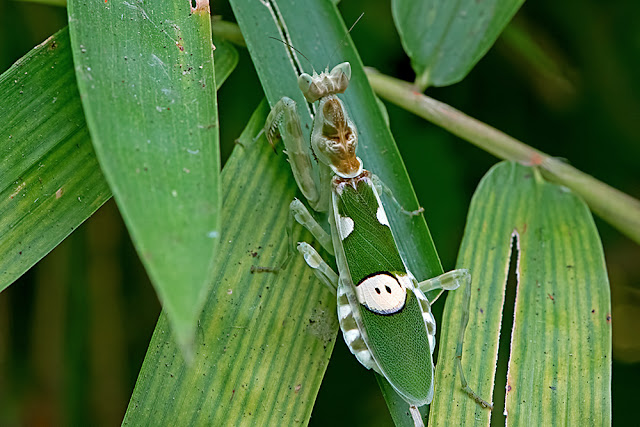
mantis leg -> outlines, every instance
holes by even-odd
[[[461,360],[462,358],[462,351],[465,331],[469,320],[469,309],[471,293],[471,284],[470,280],[464,288],[464,298],[465,302],[463,306],[463,310],[458,341],[456,349],[456,363],[460,377],[462,389],[467,394],[483,407],[493,409],[493,405],[490,403],[484,400],[474,391],[470,388],[464,376]]]
[[[332,270],[332,269],[323,259],[314,248],[305,242],[299,242],[297,248],[299,252],[303,255],[306,262],[313,270],[318,279],[324,284],[335,294],[337,293],[339,275]]]
[[[421,291],[426,294],[428,292],[439,288],[442,291],[431,301],[431,305],[443,294],[445,290],[454,290],[462,286],[465,286],[471,282],[471,277],[469,271],[465,269],[457,269],[418,283],[418,286]]]
[[[469,386],[464,375],[461,360],[464,335],[469,318],[469,310],[471,290],[471,277],[469,271],[465,269],[458,269],[443,274],[434,278],[423,281],[418,284],[419,289],[424,293],[437,289],[441,289],[441,292],[429,303],[433,304],[445,290],[454,290],[460,287],[464,288],[464,295],[465,301],[461,322],[460,333],[456,349],[456,362],[461,382],[462,389],[479,404],[484,407],[493,408],[492,404],[484,400],[474,391]]]
[[[300,119],[296,109],[296,103],[291,99],[287,97],[283,97],[272,109],[266,120],[263,130],[270,144],[275,147],[276,140],[281,136],[284,141],[286,153],[295,179],[299,188],[312,207],[315,209],[320,199],[320,195],[313,176],[311,160],[308,153],[307,147],[301,127]]]
[[[392,190],[376,175],[372,173],[372,180],[374,185],[379,193],[383,192],[392,199],[394,203],[403,214],[410,216],[416,216],[424,212],[424,208],[420,207],[418,209],[411,211],[405,209],[395,197]]]
[[[311,214],[302,202],[296,198],[290,203],[290,218],[294,218],[297,222],[310,231],[316,240],[321,244],[324,249],[332,255],[334,255],[333,243],[331,237],[320,225]],[[292,232],[288,229],[290,238],[292,238]],[[289,225],[293,222],[290,220]]]

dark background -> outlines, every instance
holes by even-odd
[[[161,307],[132,246],[114,203],[110,201],[50,254],[0,295],[0,425],[120,425]],[[547,153],[567,159],[574,166],[639,199],[640,195],[640,36],[640,5],[637,1],[543,0],[526,3],[497,43],[462,82],[446,88],[431,88],[426,93]],[[453,269],[470,199],[479,181],[497,159],[450,134],[398,108],[388,105],[391,127],[420,200],[440,200],[438,205],[425,206],[425,214],[445,270]],[[613,417],[616,425],[634,425],[638,400],[636,392],[640,377],[640,247],[596,217],[596,222],[602,238],[612,290],[613,338]],[[388,425],[391,419],[372,375],[362,368],[339,339],[314,409],[311,424]],[[389,1],[343,1],[339,6],[349,26],[362,12],[366,13],[351,34],[365,64],[407,81],[415,78],[392,23]],[[12,63],[67,23],[65,8],[0,0],[0,71],[6,70]],[[220,123],[223,162],[229,155],[235,141],[263,94],[248,53],[239,47],[240,63],[219,93]],[[227,2],[213,3],[213,13],[234,20]],[[524,33],[544,52],[543,58],[517,40]]]

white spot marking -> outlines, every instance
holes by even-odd
[[[379,204],[376,215],[379,223],[383,225],[389,226],[389,222],[385,211],[381,204]]]
[[[354,226],[354,222],[352,218],[339,216],[338,219],[338,224],[341,241],[345,239],[353,232]]]
[[[373,369],[377,372],[379,372],[378,366],[372,358],[371,354],[369,350],[362,350],[355,353],[354,353],[356,357],[365,368],[369,369]]]
[[[207,233],[207,237],[212,238],[218,238],[219,236],[219,232],[215,230],[214,230]]]
[[[381,273],[364,279],[356,288],[356,294],[359,302],[373,312],[381,314],[390,314],[399,311],[404,305],[406,298],[406,290],[395,277],[385,273]]]
[[[338,315],[340,320],[342,320],[349,316],[351,313],[351,309],[349,305],[347,304],[343,304],[345,305],[340,305],[338,308]]]
[[[405,274],[397,275],[396,277],[400,283],[404,288],[410,288],[415,290],[415,285],[414,287],[413,281],[415,280],[411,274],[410,272],[409,274]]]
[[[430,348],[431,355],[432,354],[433,354],[435,347],[435,336],[429,334],[428,336],[428,340]]]
[[[360,335],[358,330],[356,329],[352,329],[354,330],[348,330],[343,333],[345,341],[349,345],[355,341]]]

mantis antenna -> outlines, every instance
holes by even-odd
[[[298,53],[309,63],[312,68],[313,72],[316,73],[316,71],[312,63],[302,52],[292,45],[278,38],[270,36],[267,36],[270,38],[274,40],[278,41],[282,43],[291,49],[292,49]]]
[[[334,51],[331,55],[327,64],[326,70],[328,71],[331,61],[337,52],[339,47],[343,44],[347,37],[355,26],[360,20],[364,15],[363,11],[361,14],[351,26],[345,35],[337,46]]]

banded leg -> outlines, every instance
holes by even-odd
[[[471,277],[469,271],[465,269],[456,269],[433,278],[423,281],[418,284],[419,289],[425,294],[430,291],[438,289],[442,291],[430,302],[432,306],[443,293],[446,290],[455,290],[462,286],[467,286],[471,281]]]
[[[321,244],[324,249],[332,255],[334,255],[334,250],[331,236],[324,230],[311,214],[303,203],[295,197],[290,206],[290,215],[301,225],[311,232],[315,239]],[[290,230],[288,230],[291,240],[292,236]],[[291,225],[292,221],[289,222]]]
[[[323,259],[312,246],[305,242],[299,242],[297,248],[299,252],[303,255],[306,262],[313,270],[317,278],[324,284],[335,294],[337,292],[339,276],[332,269]]]
[[[463,391],[476,401],[477,403],[486,408],[493,408],[492,404],[484,400],[474,391],[469,386],[465,378],[461,362],[464,335],[469,318],[469,310],[471,291],[471,277],[469,271],[465,269],[457,269],[419,283],[418,288],[424,293],[433,290],[438,289],[442,290],[430,304],[423,306],[423,315],[428,328],[430,325],[429,321],[432,317],[429,306],[435,302],[445,290],[454,290],[460,287],[464,288],[464,293],[465,303],[463,307],[463,313],[461,321],[460,333],[456,349],[456,363],[460,378]],[[433,326],[433,335],[429,334],[435,338],[435,320]],[[433,341],[432,351],[435,344]]]
[[[394,203],[401,212],[406,215],[411,216],[416,216],[424,212],[424,208],[420,207],[417,209],[412,211],[406,210],[395,197],[392,190],[376,175],[372,173],[372,180],[376,189],[379,193],[383,192],[392,199]]]
[[[272,109],[268,116],[263,129],[270,144],[274,146],[277,139],[282,136],[284,141],[286,153],[288,157],[294,177],[299,188],[304,196],[315,210],[320,199],[320,195],[315,182],[312,172],[312,167],[303,133],[301,127],[300,119],[296,109],[296,103],[291,99],[287,97],[283,97]]]

